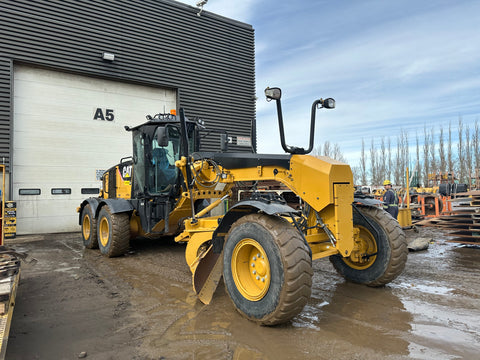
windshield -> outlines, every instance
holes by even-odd
[[[178,170],[175,166],[175,161],[179,159],[179,154],[180,134],[177,127],[167,125],[168,143],[166,146],[160,146],[157,141],[158,126],[152,139],[150,156],[147,156],[148,161],[146,170],[147,178],[147,188],[149,193],[153,195],[154,194],[167,192],[175,185],[178,174]]]
[[[175,161],[179,159],[180,135],[178,128],[172,125],[165,125],[168,141],[167,146],[160,146],[157,140],[160,126],[143,131],[135,131],[133,135],[134,183],[134,190],[135,194],[143,194],[148,195],[165,194],[175,185],[178,175],[178,170],[175,166]]]
[[[133,131],[133,148],[134,196],[146,196],[166,194],[176,185],[179,174],[179,169],[175,167],[175,162],[181,157],[180,148],[181,140],[180,131],[178,126],[173,124],[167,124],[156,126],[148,126]],[[187,124],[187,128],[189,141],[189,151],[190,153],[196,149],[195,128],[194,124]],[[169,141],[165,141],[165,135]],[[165,127],[165,132],[161,131]]]

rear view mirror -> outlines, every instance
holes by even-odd
[[[166,127],[158,127],[156,132],[157,138],[157,142],[160,147],[164,147],[168,146],[169,141],[168,134]]]
[[[267,87],[265,90],[265,95],[268,101],[269,100],[279,100],[281,97],[281,89],[276,87],[275,88],[271,88]]]

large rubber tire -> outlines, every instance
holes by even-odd
[[[124,213],[112,214],[107,205],[100,210],[97,227],[98,244],[101,253],[109,257],[116,257],[124,254],[129,250],[130,228],[129,213]]]
[[[97,227],[97,219],[94,218],[94,215],[90,205],[88,204],[83,208],[81,217],[82,237],[83,243],[85,247],[90,249],[94,249],[98,248]]]
[[[224,247],[224,263],[223,272],[226,289],[236,309],[245,317],[257,323],[264,325],[273,325],[286,322],[301,312],[310,297],[312,280],[312,263],[308,248],[300,234],[289,222],[282,218],[260,214],[250,214],[241,218],[234,223],[227,235]]]
[[[360,240],[363,250],[364,257],[363,261],[356,261],[349,257],[345,259],[339,255],[331,256],[330,260],[338,272],[349,281],[375,287],[382,286],[390,282],[400,275],[404,268],[407,258],[408,252],[406,238],[398,222],[386,212],[381,209],[373,207],[358,208],[363,216],[356,211],[353,212],[353,218],[354,226],[360,230]]]

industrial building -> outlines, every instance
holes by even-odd
[[[255,152],[255,72],[254,31],[252,26],[204,11],[200,12],[198,8],[170,0],[129,0],[107,1],[68,0],[60,1],[25,0],[0,0],[0,159],[7,167],[7,198],[17,202],[17,234],[65,232],[79,230],[76,209],[83,198],[97,195],[101,186],[100,178],[104,171],[131,154],[131,134],[124,130],[124,125],[133,126],[146,122],[145,117],[183,107],[187,117],[201,117],[209,128],[226,129],[231,138],[230,150]],[[203,140],[202,150],[219,149],[218,135],[207,135]]]

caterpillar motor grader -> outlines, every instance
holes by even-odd
[[[99,197],[84,200],[78,210],[85,248],[100,248],[101,253],[109,257],[122,255],[128,250],[130,240],[138,236],[159,238],[175,236],[175,241],[186,243],[186,261],[192,273],[193,288],[201,301],[208,305],[222,276],[228,294],[237,310],[248,319],[263,325],[272,325],[286,322],[302,311],[311,294],[313,260],[329,257],[336,270],[349,281],[376,287],[390,282],[402,272],[408,255],[405,236],[395,219],[380,208],[355,200],[352,173],[349,166],[326,157],[318,158],[307,155],[313,149],[316,109],[333,108],[336,102],[330,98],[317,100],[312,104],[309,149],[286,145],[281,104],[281,89],[268,87],[265,91],[267,101],[276,101],[283,155],[223,152],[197,152],[202,123],[186,119],[183,109],[179,110],[179,117],[172,115],[157,115],[144,124],[125,129],[133,134],[133,155],[107,171],[103,177],[103,188]],[[302,206],[299,211],[287,205],[282,198],[255,191],[251,198],[237,203],[220,216],[210,216],[210,212],[229,196],[236,183],[277,180],[301,198]],[[226,135],[222,134],[222,144],[226,142]]]

